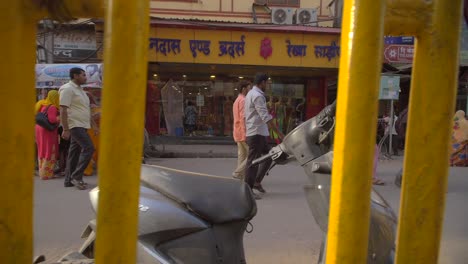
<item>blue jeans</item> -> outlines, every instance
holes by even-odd
[[[71,135],[69,152],[68,155],[65,173],[65,183],[71,183],[72,180],[82,181],[85,170],[92,158],[95,149],[91,140],[85,128],[76,127],[70,130]]]

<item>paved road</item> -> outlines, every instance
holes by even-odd
[[[293,165],[279,166],[265,179],[264,186],[268,192],[264,199],[258,202],[258,214],[253,220],[254,232],[250,234],[245,234],[245,245],[248,263],[313,263],[317,260],[321,234],[313,219],[303,195],[302,186],[306,181],[302,169]],[[35,254],[45,254],[49,260],[54,260],[68,251],[77,249],[82,242],[79,237],[88,220],[94,217],[88,201],[87,192],[71,188],[64,189],[62,180],[41,181],[35,178],[35,188]],[[451,170],[449,189],[447,195],[446,218],[440,263],[464,263],[468,256],[468,229],[464,224],[464,220],[468,214],[468,207],[463,205],[468,202],[468,169],[456,168]],[[234,167],[235,159],[152,159],[151,163],[169,167],[229,177]],[[392,185],[394,173],[402,166],[400,160],[382,162],[379,166],[379,176],[387,182],[387,186],[377,187],[394,208],[398,210],[399,196],[399,189]],[[85,178],[92,186],[96,184],[96,176]]]

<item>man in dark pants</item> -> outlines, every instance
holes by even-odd
[[[88,165],[92,157],[94,150],[93,144],[86,130],[91,128],[91,116],[90,103],[89,99],[81,85],[85,84],[87,80],[85,71],[80,68],[71,68],[70,73],[71,81],[61,87],[59,91],[60,97],[60,113],[63,129],[62,137],[66,140],[70,139],[70,144],[65,173],[65,187],[70,187],[74,186],[81,190],[85,190],[87,186],[83,181],[84,171]]]
[[[264,93],[269,79],[267,75],[259,72],[255,77],[254,86],[247,95],[245,101],[246,140],[249,147],[249,154],[248,152],[246,175],[245,181],[251,188],[259,191],[263,193],[267,192],[262,187],[261,183],[267,171],[271,164],[271,159],[259,165],[252,165],[252,161],[260,157],[260,156],[269,152],[270,148],[267,143],[267,138],[269,135],[269,128],[270,128],[277,133],[280,139],[284,137],[282,133],[272,121],[272,117],[269,113],[267,107]],[[261,200],[261,196],[254,192],[254,197]]]

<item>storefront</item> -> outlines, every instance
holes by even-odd
[[[153,134],[181,135],[181,130],[184,126],[183,117],[185,108],[191,101],[198,110],[196,136],[230,136],[232,132],[232,105],[238,94],[239,81],[246,80],[252,81],[256,72],[266,72],[271,78],[266,94],[270,110],[274,113],[283,132],[287,133],[299,123],[316,114],[327,104],[327,81],[337,79],[340,50],[339,45],[339,29],[298,26],[278,27],[267,25],[237,24],[223,23],[197,24],[180,21],[157,20],[152,22],[149,45],[149,78],[146,119],[148,131]]]

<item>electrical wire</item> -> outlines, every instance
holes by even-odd
[[[238,23],[235,28],[248,29],[253,29],[253,27],[277,27],[292,26],[291,29],[295,26],[304,26],[321,22],[334,21],[335,19],[333,18],[329,18],[331,19],[318,20],[305,23],[289,25],[287,24],[262,24],[242,23]],[[215,25],[208,22],[209,23],[203,22],[186,20],[168,19],[162,19],[165,20],[174,21],[178,21],[185,24],[192,25],[198,25],[210,27],[215,28],[226,28],[226,27],[220,24],[221,25]],[[227,23],[231,23],[229,22],[224,22]],[[317,27],[320,28],[324,28],[322,27]],[[246,26],[241,26],[244,25]]]
[[[81,26],[93,21],[93,19],[89,19],[73,24],[69,24],[59,23],[59,25],[58,27],[54,27],[54,29],[43,31],[36,34],[37,37],[42,37],[49,34],[58,32],[61,33],[72,31],[76,30],[77,29]],[[62,30],[65,28],[66,28],[66,30]],[[66,25],[66,27],[63,26]]]
[[[103,48],[103,44],[100,44],[99,47],[87,56],[86,57],[79,60],[65,60],[65,62],[74,63],[79,63],[84,62],[89,59],[90,59],[95,55]],[[45,48],[45,45],[38,40],[36,41],[40,44],[38,46],[47,53],[53,55],[51,56],[56,56],[53,52]]]

